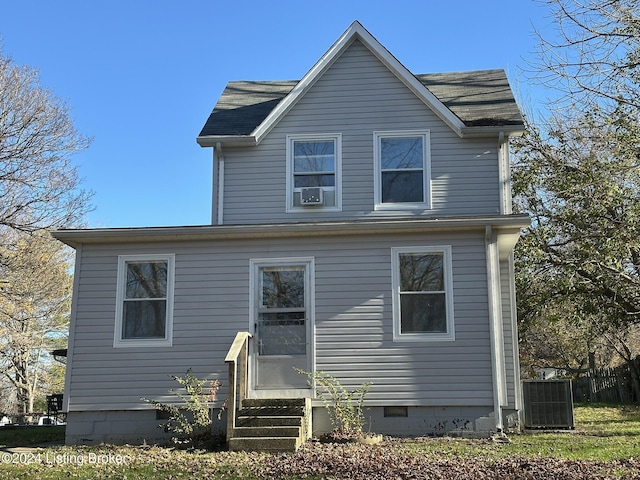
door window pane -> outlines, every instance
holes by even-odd
[[[306,352],[306,326],[305,311],[300,312],[278,313],[261,313],[259,316],[258,327],[259,351],[259,355],[304,355]]]
[[[257,322],[257,337],[259,354],[264,356],[273,355],[305,355],[307,340],[307,313],[305,287],[305,266],[285,266],[281,267],[261,267],[259,274],[261,283]]]
[[[271,308],[287,308],[304,307],[304,268],[295,268],[277,269],[263,269],[261,273],[262,278],[261,303],[262,307]]]

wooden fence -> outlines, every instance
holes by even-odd
[[[626,363],[623,365],[613,368],[604,368],[591,370],[584,376],[579,377],[573,381],[573,398],[575,402],[596,402],[630,404],[636,403],[640,403],[640,379],[638,379],[638,373],[640,370],[640,355],[634,359],[633,365]]]

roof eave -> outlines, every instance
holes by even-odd
[[[446,231],[483,230],[489,224],[495,229],[516,233],[531,223],[527,215],[491,215],[479,217],[453,217],[393,220],[389,219],[348,222],[347,221],[331,222],[235,225],[131,228],[59,230],[51,232],[55,238],[70,246],[75,247],[84,244],[162,242],[199,240],[219,240],[261,238],[284,238],[314,236],[334,236],[388,233],[400,233]]]
[[[252,135],[211,135],[207,136],[198,136],[196,139],[197,143],[202,147],[215,147],[219,143],[225,146],[254,146],[257,144],[256,137]]]
[[[522,135],[525,131],[524,125],[493,125],[489,126],[466,126],[461,129],[460,136],[463,138],[473,138],[493,136],[499,135],[502,133],[508,136],[515,136]]]

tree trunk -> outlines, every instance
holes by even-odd
[[[640,403],[640,355],[633,359],[632,359],[627,362],[630,368],[629,369],[631,380],[631,401],[633,402]]]

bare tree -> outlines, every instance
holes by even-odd
[[[77,224],[88,210],[90,194],[78,188],[80,182],[76,168],[71,162],[72,155],[84,150],[89,144],[89,140],[78,133],[74,127],[68,109],[64,103],[39,84],[37,71],[31,68],[16,65],[0,51],[0,227],[29,233],[44,228],[60,227]]]
[[[31,235],[17,234],[18,238],[7,242],[4,265],[0,265],[0,274],[7,282],[0,292],[0,372],[15,387],[19,414],[31,413],[47,366],[43,361],[53,345],[66,335],[71,295],[71,276],[69,272],[69,253],[63,245],[55,240],[47,232],[41,231]]]
[[[583,109],[597,103],[602,107],[618,108],[621,104],[640,109],[640,90],[638,86],[640,79],[640,7],[637,0],[543,0],[550,6],[556,28],[556,35],[537,33],[539,40],[538,60],[532,63],[536,76],[545,86],[557,89],[562,93],[562,108],[569,106]]]

